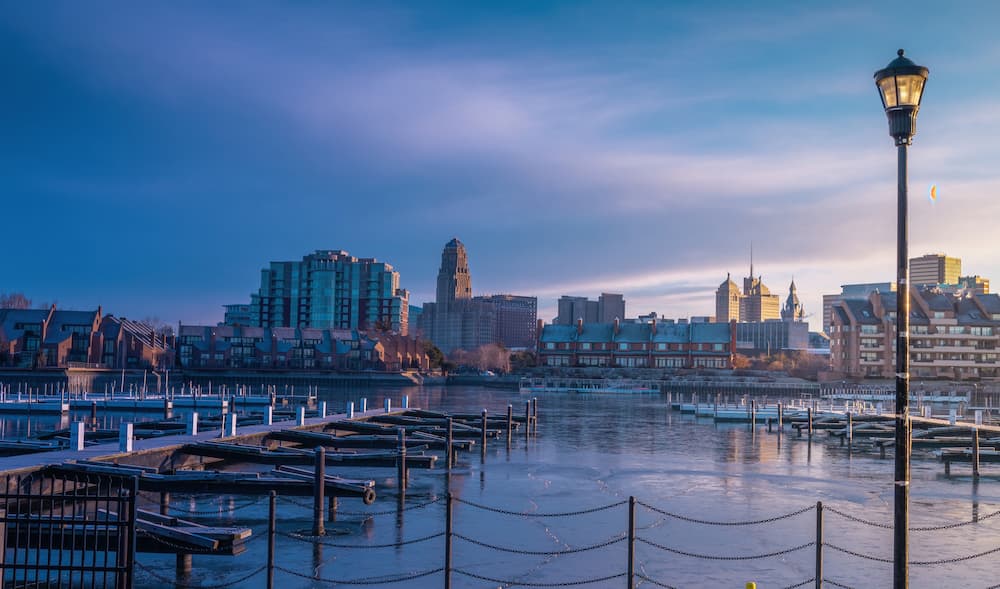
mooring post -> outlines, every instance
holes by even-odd
[[[538,398],[534,397],[532,400],[532,407],[533,405],[532,415],[533,427],[534,427],[533,431],[537,434],[538,422],[539,411],[538,404]]]
[[[327,415],[327,401],[321,401],[318,405],[319,417],[324,419]]]
[[[170,493],[168,492],[160,492],[159,507],[160,514],[165,516],[169,515]]]
[[[186,434],[193,436],[198,434],[198,412],[192,412],[188,417],[186,424]]]
[[[391,412],[392,405],[391,400],[390,398],[385,398],[384,401],[384,412],[387,413]]]
[[[808,434],[810,441],[813,435],[813,408],[809,407],[807,410],[808,424]]]
[[[90,411],[91,422],[96,422],[97,418],[97,403],[96,401],[92,401]]]
[[[269,494],[269,511],[268,530],[267,563],[266,589],[274,589],[275,547],[276,525],[276,492],[272,489]]]
[[[273,415],[274,407],[270,405],[265,407],[264,416],[264,425],[269,425],[267,426],[273,425]]]
[[[507,438],[506,436],[507,450],[509,451],[511,447],[512,437],[513,418],[512,413],[512,404],[508,404],[507,409]]]
[[[70,449],[76,451],[82,451],[85,446],[85,441],[84,422],[79,421],[71,424],[70,433]]]
[[[176,556],[176,575],[179,579],[186,578],[191,573],[192,567],[192,555],[189,553],[178,553]]]
[[[410,408],[409,407],[409,396],[407,395],[403,395],[401,401],[401,408],[406,409]]]
[[[325,449],[322,445],[315,448],[314,503],[314,509],[313,536],[325,536],[324,519],[325,467]]]
[[[529,439],[531,427],[531,404],[530,400],[525,402],[525,442]]]
[[[972,463],[973,477],[977,479],[980,475],[980,459],[979,428],[972,428]]]
[[[302,426],[305,425],[305,406],[299,406],[297,410],[297,419],[296,421],[298,426]]]
[[[750,424],[752,431],[756,431],[756,399],[751,400],[750,409]]]
[[[364,414],[367,410],[367,398],[362,398],[360,401],[360,412]]]
[[[847,429],[846,434],[848,442],[848,447],[851,448],[853,443],[853,416],[852,412],[847,412]]]
[[[481,460],[485,461],[486,454],[487,434],[487,409],[484,408],[481,413]]]
[[[633,589],[634,585],[635,542],[636,541],[635,522],[635,511],[636,501],[634,496],[629,496],[628,525],[627,576],[627,589]]]
[[[337,495],[331,495],[328,499],[328,520],[332,522],[336,521],[337,513],[339,504]]]
[[[777,426],[780,433],[783,429],[783,403],[779,402],[777,406],[777,421],[778,419]]]
[[[131,453],[133,450],[133,424],[131,423],[124,422],[120,424],[119,433],[119,452]]]
[[[408,480],[406,461],[407,450],[406,447],[406,439],[405,428],[400,427],[398,431],[398,476],[400,492],[403,495],[408,484]]]
[[[445,534],[444,579],[444,589],[451,589],[452,555],[453,501],[450,489],[446,494],[446,511]]]
[[[226,426],[226,435],[229,437],[235,437],[237,434],[237,413],[230,413],[226,418],[225,424]]]
[[[347,402],[346,409],[346,416],[348,420],[354,419],[354,402]]]
[[[814,576],[816,589],[822,589],[823,573],[823,504],[819,500],[816,505],[816,528],[815,551],[815,572]]]
[[[170,419],[172,416],[173,403],[165,394],[164,401],[164,419]]]

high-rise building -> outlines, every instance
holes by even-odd
[[[716,312],[715,316],[717,322],[740,321],[740,299],[742,295],[738,286],[731,278],[729,273],[727,273],[727,279],[718,287],[716,294]]]
[[[781,318],[780,309],[780,300],[778,295],[771,294],[768,288],[763,284],[761,276],[754,276],[752,259],[751,257],[750,275],[744,279],[742,292],[727,272],[727,279],[719,287],[716,292],[716,322],[722,322],[734,320],[740,322],[758,322]]]
[[[437,279],[436,302],[440,309],[448,309],[456,301],[468,299],[472,297],[471,279],[465,246],[456,237],[446,244],[442,253],[441,262]]]
[[[909,259],[910,269],[910,284],[916,286],[946,284],[957,284],[961,273],[961,259],[947,256],[943,254],[928,254],[923,256]]]
[[[472,350],[487,344],[498,343],[510,348],[530,347],[534,345],[537,320],[537,298],[505,294],[471,297],[471,278],[465,246],[455,237],[446,244],[442,252],[437,282],[436,299],[434,303],[425,303],[418,320],[418,328],[423,336],[431,341],[445,353],[458,349]]]
[[[358,258],[340,250],[318,250],[299,261],[273,262],[261,272],[261,286],[256,294],[251,295],[251,322],[256,327],[307,327],[325,329],[383,329],[406,335],[408,331],[408,292],[399,287],[399,275],[391,265],[369,258]]]

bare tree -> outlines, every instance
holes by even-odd
[[[163,321],[159,317],[153,316],[148,316],[138,322],[145,325],[159,335],[172,336],[174,332],[173,326]]]
[[[26,297],[23,292],[15,292],[10,294],[4,293],[0,293],[0,308],[17,309],[30,309],[32,305],[31,300]]]

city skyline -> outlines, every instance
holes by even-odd
[[[911,256],[940,252],[962,258],[966,274],[997,275],[1000,266],[973,223],[996,216],[993,132],[1000,124],[987,97],[997,84],[991,65],[1000,49],[990,26],[999,9],[988,3],[953,8],[927,3],[806,7],[798,4],[689,6],[537,4],[500,8],[434,4],[249,5],[238,12],[204,4],[118,4],[99,14],[73,3],[12,6],[0,26],[9,89],[0,99],[5,134],[0,139],[9,239],[18,252],[6,261],[2,288],[77,309],[103,305],[120,315],[199,323],[221,319],[223,304],[245,299],[266,259],[292,259],[319,248],[341,248],[393,264],[415,303],[432,300],[441,240],[458,235],[474,254],[477,293],[520,292],[540,297],[539,316],[551,321],[558,296],[623,292],[632,316],[652,311],[672,317],[713,314],[715,288],[726,273],[743,276],[753,241],[756,272],[779,295],[794,278],[813,329],[819,329],[822,294],[839,292],[839,284],[891,281],[894,271],[894,152],[871,76],[901,48],[932,70],[911,157]],[[925,194],[933,183],[940,193],[934,203]]]

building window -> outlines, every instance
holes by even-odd
[[[619,343],[617,348],[621,351],[627,351],[629,348],[629,344],[625,343]]]
[[[546,349],[550,350],[555,349],[555,343],[553,342],[546,342],[545,345],[545,349]]]

